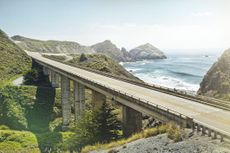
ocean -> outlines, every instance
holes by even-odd
[[[210,56],[206,57],[202,55],[190,56],[179,55],[175,56],[176,55],[172,55],[167,57],[167,59],[147,60],[142,61],[132,62],[121,63],[126,70],[127,70],[137,77],[148,83],[154,84],[170,88],[174,88],[180,90],[184,90],[195,93],[199,89],[200,83],[202,80],[204,76],[213,64],[217,60],[217,56]]]

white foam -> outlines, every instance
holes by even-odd
[[[195,84],[193,84],[185,82],[182,80],[168,76],[151,76],[150,74],[146,74],[140,73],[142,74],[137,74],[135,75],[144,81],[148,83],[149,83],[161,86],[170,88],[175,89],[173,88],[180,90],[184,90],[188,91],[195,92],[199,89],[199,85]]]
[[[131,72],[136,72],[142,70],[141,68],[127,68],[125,69]]]

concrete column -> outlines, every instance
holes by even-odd
[[[224,140],[224,139],[223,135],[220,135],[220,142],[223,142]]]
[[[200,132],[200,126],[201,125],[197,124],[197,133]]]
[[[203,125],[202,127],[202,135],[205,135],[206,133],[206,129]]]
[[[49,69],[43,66],[43,74],[47,76],[48,74],[49,76],[48,70]]]
[[[81,112],[80,107],[80,96],[79,91],[80,93],[79,86],[80,86],[78,82],[74,82],[74,101],[75,115],[75,120],[77,121],[80,117]]]
[[[51,70],[49,75],[50,77],[50,81],[53,88],[54,86],[54,72],[52,71]]]
[[[61,94],[62,110],[63,124],[62,129],[65,130],[66,130],[66,129],[69,124],[69,123],[71,116],[71,112],[70,95],[70,82],[69,78],[68,78],[64,76],[62,76],[61,79]]]
[[[50,80],[52,87],[57,88],[59,87],[60,81],[59,74],[57,74],[57,73],[53,71],[49,71],[50,76]]]
[[[217,132],[215,131],[213,131],[214,135],[213,134],[213,139],[216,139],[217,137]]]
[[[81,109],[80,114],[82,115],[85,109],[85,86],[81,84],[79,84],[79,90],[80,104],[80,111]]]
[[[92,105],[93,109],[100,109],[101,108],[103,103],[106,102],[106,96],[96,91],[92,90]]]
[[[52,79],[51,76],[52,73],[51,70],[48,70],[48,75],[50,83]]]
[[[125,106],[123,106],[122,114],[123,126],[123,134],[126,138],[127,137],[133,134],[134,133],[141,131],[142,127],[142,113],[139,112],[129,107]]]
[[[212,133],[211,129],[208,129],[208,137],[212,136],[211,135],[211,131]]]
[[[54,83],[55,81],[55,87],[58,88],[60,87],[60,75],[57,73],[55,73],[55,77],[54,75],[55,79]]]
[[[74,99],[75,115],[75,120],[77,121],[83,113],[85,108],[85,89],[84,85],[81,84],[77,82],[74,82]]]

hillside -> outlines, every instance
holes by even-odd
[[[0,62],[1,60],[0,69],[0,83],[3,81],[5,81],[16,75],[22,74],[23,73],[29,69],[31,64],[31,60],[30,59],[25,52],[21,49],[14,43],[10,40],[8,36],[1,30],[0,31]]]
[[[103,54],[108,56],[118,61],[130,61],[129,55],[127,51],[123,49],[122,51],[118,48],[109,40],[105,40],[104,42],[101,42],[91,46],[91,48],[93,48],[96,52],[97,53]]]
[[[70,55],[72,56],[72,60],[69,56],[68,58],[64,56],[58,56],[50,55],[52,56],[45,55],[45,57],[50,58],[54,60],[60,60],[66,62],[68,65],[68,63],[73,64],[77,66],[80,66],[108,73],[123,77],[132,79],[140,81],[139,79],[130,73],[126,70],[118,63],[112,59],[104,55],[100,54],[86,54],[84,60],[80,60],[81,55],[75,54],[77,55]]]
[[[83,46],[76,42],[66,41],[59,41],[51,40],[45,41],[33,39],[28,38],[17,35],[15,36],[12,37],[12,38],[22,49],[35,52],[50,53],[74,53],[72,54],[81,53],[91,53],[94,51],[89,47]]]
[[[147,44],[141,45],[129,51],[129,54],[132,60],[136,61],[136,60],[153,59],[162,59],[166,58],[166,57],[163,52],[159,50],[159,49],[148,43]]]
[[[94,44],[95,45],[89,46],[84,46],[76,42],[66,41],[61,41],[51,40],[45,41],[28,38],[21,36],[17,35],[12,37],[12,38],[22,49],[35,52],[48,53],[56,53],[77,54],[84,53],[89,54],[94,53],[103,54],[119,62],[126,62],[142,60],[147,59],[161,59],[166,58],[166,57],[163,52],[158,49],[152,45],[147,43],[148,44],[142,45],[140,46],[129,51],[128,51],[124,48],[119,49],[118,47],[109,40],[106,40],[102,42]]]
[[[213,65],[204,77],[200,85],[200,90],[199,88],[198,94],[212,97],[226,100],[230,100],[230,49],[229,49],[225,51],[224,52],[217,62],[213,64]]]

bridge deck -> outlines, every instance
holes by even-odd
[[[133,84],[111,78],[95,73],[91,72],[78,68],[74,67],[58,62],[42,57],[39,53],[29,52],[27,54],[33,58],[63,70],[63,71],[79,75],[83,78],[86,78],[93,81],[128,94],[139,98],[144,99],[150,102],[150,104],[158,104],[192,118],[197,121],[207,126],[223,133],[230,136],[230,112],[217,108],[185,99],[168,94],[138,86]]]

